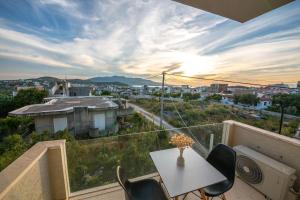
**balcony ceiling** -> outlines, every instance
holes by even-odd
[[[203,10],[234,20],[240,22],[245,22],[265,13],[284,5],[295,0],[173,0],[202,10]]]

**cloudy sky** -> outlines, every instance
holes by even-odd
[[[296,1],[278,9],[243,24],[187,6],[168,0],[69,0],[0,0],[0,79],[12,79],[45,76],[51,76],[73,78],[86,78],[98,76],[121,75],[136,77],[148,77],[166,70],[187,75],[260,83],[283,82],[294,82],[300,80],[300,2]],[[168,81],[174,81],[169,76]]]

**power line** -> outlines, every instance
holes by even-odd
[[[191,76],[182,75],[176,74],[167,74],[167,75],[180,77],[187,78],[203,80],[210,81],[216,81],[230,83],[241,84],[246,85],[257,86],[264,87],[268,87],[269,85],[260,84],[256,83],[245,82],[237,81],[226,80],[222,79],[206,78]],[[286,87],[274,86],[272,87],[279,88],[284,88]]]
[[[200,143],[197,138],[195,135],[194,137],[194,135],[185,122],[179,112],[177,108],[177,107],[173,101],[171,101],[174,107],[176,112],[180,118],[182,122],[187,129],[189,133],[194,139],[195,140],[200,144]]]
[[[235,81],[225,80],[221,79],[205,78],[200,77],[188,76],[184,75],[172,74],[166,74],[168,75],[180,77],[187,78],[197,79],[201,80],[214,81],[224,82],[231,83],[241,84],[248,85],[252,85],[264,87],[269,86],[267,85],[260,84],[254,83],[245,82]]]
[[[160,74],[155,74],[157,75],[152,75],[148,77],[143,78],[145,79],[149,79],[154,78],[162,75]]]
[[[199,143],[198,139],[194,136],[192,132],[187,125],[187,124],[184,120],[179,112],[177,107],[175,103],[173,103],[175,102],[171,100],[172,103],[175,109],[175,110],[183,124],[187,129],[191,136]]]

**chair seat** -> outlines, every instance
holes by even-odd
[[[132,197],[135,200],[167,200],[167,198],[160,184],[156,181],[152,179],[147,179],[143,180],[134,182],[131,182],[128,187],[128,192]]]
[[[226,181],[223,181],[219,183],[209,186],[203,189],[205,193],[205,195],[211,197],[215,197],[220,195],[224,193],[224,191],[226,191],[230,190],[233,185],[233,183],[228,180],[224,180]]]

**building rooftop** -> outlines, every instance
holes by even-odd
[[[14,116],[22,115],[33,116],[45,115],[54,114],[59,114],[73,112],[75,106],[76,107],[84,107],[95,110],[102,110],[117,109],[118,105],[112,101],[106,98],[100,97],[89,97],[83,96],[85,97],[70,97],[56,98],[52,98],[49,102],[42,104],[37,104],[25,106],[19,109],[13,111],[9,113],[9,115]]]

